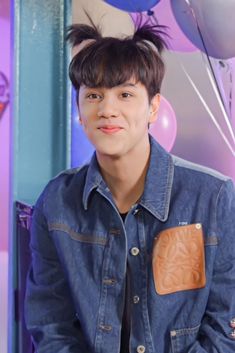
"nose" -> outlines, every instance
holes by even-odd
[[[111,97],[104,97],[100,103],[99,104],[97,115],[101,118],[107,118],[105,119],[118,117],[119,113],[119,111],[115,99]]]

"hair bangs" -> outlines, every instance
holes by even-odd
[[[144,85],[150,79],[146,77],[147,70],[142,69],[146,66],[143,50],[140,50],[137,45],[130,40],[126,40],[125,44],[118,39],[112,38],[112,40],[107,39],[102,45],[98,42],[91,45],[75,56],[71,63],[73,70],[69,69],[73,72],[72,82],[77,90],[79,86],[84,85],[88,87],[105,87],[110,88],[124,83],[133,78],[136,82],[141,81]]]
[[[122,84],[131,80],[137,82],[141,82],[146,88],[150,99],[157,93],[159,93],[161,84],[164,74],[164,64],[160,55],[162,42],[157,36],[157,40],[161,43],[157,45],[148,38],[145,41],[137,36],[135,39],[129,37],[122,39],[112,37],[96,38],[93,43],[90,43],[75,55],[70,64],[69,71],[69,76],[74,87],[78,92],[81,85],[89,87],[102,87],[111,88]]]

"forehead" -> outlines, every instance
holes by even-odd
[[[81,91],[93,89],[99,89],[111,91],[112,90],[124,88],[142,89],[142,88],[146,89],[144,85],[139,81],[138,81],[134,78],[132,78],[120,84],[112,86],[113,87],[107,87],[102,85],[96,86],[88,86],[84,84],[81,85],[80,88]]]

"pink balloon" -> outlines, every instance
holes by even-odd
[[[170,37],[171,38],[167,38],[168,49],[173,51],[186,52],[191,52],[196,51],[199,49],[193,45],[180,28],[173,14],[170,2],[170,0],[165,0],[161,1],[151,9],[155,13],[150,16],[151,21],[157,22],[158,24],[167,26],[167,32]],[[131,13],[131,16],[134,22],[136,21],[138,15],[135,13]],[[147,14],[146,17],[150,17]]]
[[[177,132],[177,123],[175,114],[173,109],[167,99],[162,96],[161,97],[160,106],[157,114],[158,116],[156,121],[150,125],[149,133],[169,152],[172,148],[174,144]]]

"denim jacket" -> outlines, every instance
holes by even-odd
[[[95,153],[89,165],[63,172],[49,183],[39,198],[35,207],[31,231],[32,264],[28,277],[25,305],[25,319],[38,353],[119,353],[122,316],[124,305],[126,268],[128,260],[131,276],[131,320],[130,353],[235,353],[235,333],[230,325],[235,313],[235,193],[232,181],[216,172],[185,161],[169,154],[150,137],[151,152],[144,192],[138,203],[132,206],[123,222],[111,194],[100,173]]]

